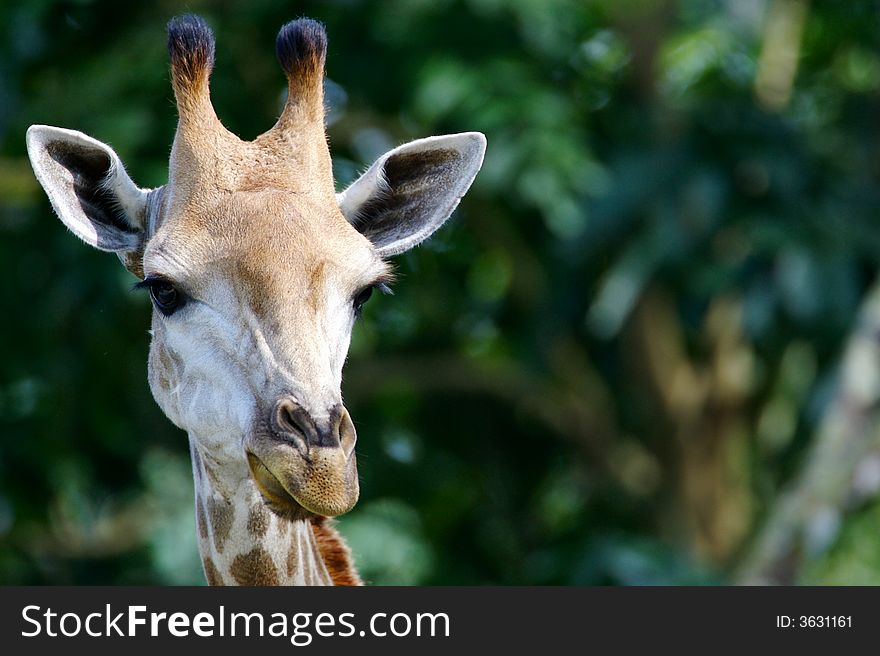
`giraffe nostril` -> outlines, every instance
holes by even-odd
[[[311,442],[315,433],[314,423],[303,407],[292,397],[284,396],[277,401],[272,412],[270,425],[274,434],[278,437],[295,441],[299,439],[307,443]]]
[[[297,423],[294,418],[294,414],[296,409],[293,401],[288,399],[282,399],[275,405],[274,422],[275,428],[282,432],[289,432],[297,430]]]

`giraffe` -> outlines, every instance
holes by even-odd
[[[167,29],[172,84],[178,116],[166,185],[153,189],[138,188],[111,147],[78,131],[37,124],[27,131],[28,154],[35,173],[60,219],[77,237],[99,250],[115,253],[153,300],[147,379],[156,403],[172,422],[188,434],[193,473],[198,546],[206,578],[210,585],[361,585],[350,551],[331,520],[353,508],[359,495],[355,449],[356,431],[341,396],[341,376],[354,322],[373,291],[389,293],[393,275],[388,259],[423,242],[447,220],[481,168],[487,140],[478,132],[429,137],[404,144],[384,154],[344,191],[336,194],[324,124],[323,84],[327,42],[324,26],[305,17],[283,25],[276,38],[276,54],[287,78],[288,97],[275,126],[251,141],[244,141],[223,127],[211,104],[209,85],[215,50],[214,35],[201,17],[186,15],[171,19]]]

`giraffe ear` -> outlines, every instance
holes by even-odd
[[[340,208],[347,220],[371,241],[382,256],[399,254],[421,243],[445,223],[471,185],[482,164],[486,146],[486,136],[477,132],[464,133],[420,139],[395,148],[382,156],[359,178],[337,197]]]
[[[92,246],[101,250],[121,254],[137,251],[143,246],[147,193],[136,186],[126,172],[118,155],[108,146],[80,132],[35,124],[29,128],[26,137],[28,154],[37,179],[43,187],[60,219],[73,233]]]

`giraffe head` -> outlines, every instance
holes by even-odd
[[[382,156],[344,192],[336,195],[324,126],[323,82],[327,35],[320,24],[305,18],[286,24],[277,35],[276,51],[288,82],[288,99],[275,126],[251,142],[243,141],[220,124],[208,94],[215,44],[209,27],[198,17],[186,16],[172,20],[167,28],[172,82],[179,118],[165,186],[151,190],[138,188],[111,147],[79,132],[32,125],[26,139],[33,168],[63,223],[94,248],[115,253],[152,297],[153,311],[148,377],[154,397],[168,418],[190,434],[194,461],[200,461],[215,487],[253,486],[271,508],[284,515],[337,515],[351,509],[358,497],[354,426],[341,398],[341,375],[354,321],[373,290],[387,291],[391,276],[387,258],[418,245],[446,221],[480,169],[486,140],[479,132],[433,137],[400,146]]]

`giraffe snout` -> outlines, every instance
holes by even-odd
[[[302,441],[307,451],[314,447],[335,448],[342,448],[346,456],[350,455],[356,441],[356,432],[348,410],[341,404],[332,405],[325,417],[316,420],[293,396],[285,394],[277,400],[271,412],[269,425],[275,437],[281,440],[297,442]]]
[[[356,504],[359,494],[355,448],[356,435],[352,421],[346,409],[340,404],[335,404],[323,415],[308,411],[298,399],[286,393],[276,398],[269,412],[256,416],[257,424],[244,440],[245,453],[253,482],[271,509],[289,515],[295,515],[303,510],[322,516],[337,516],[350,510]]]

